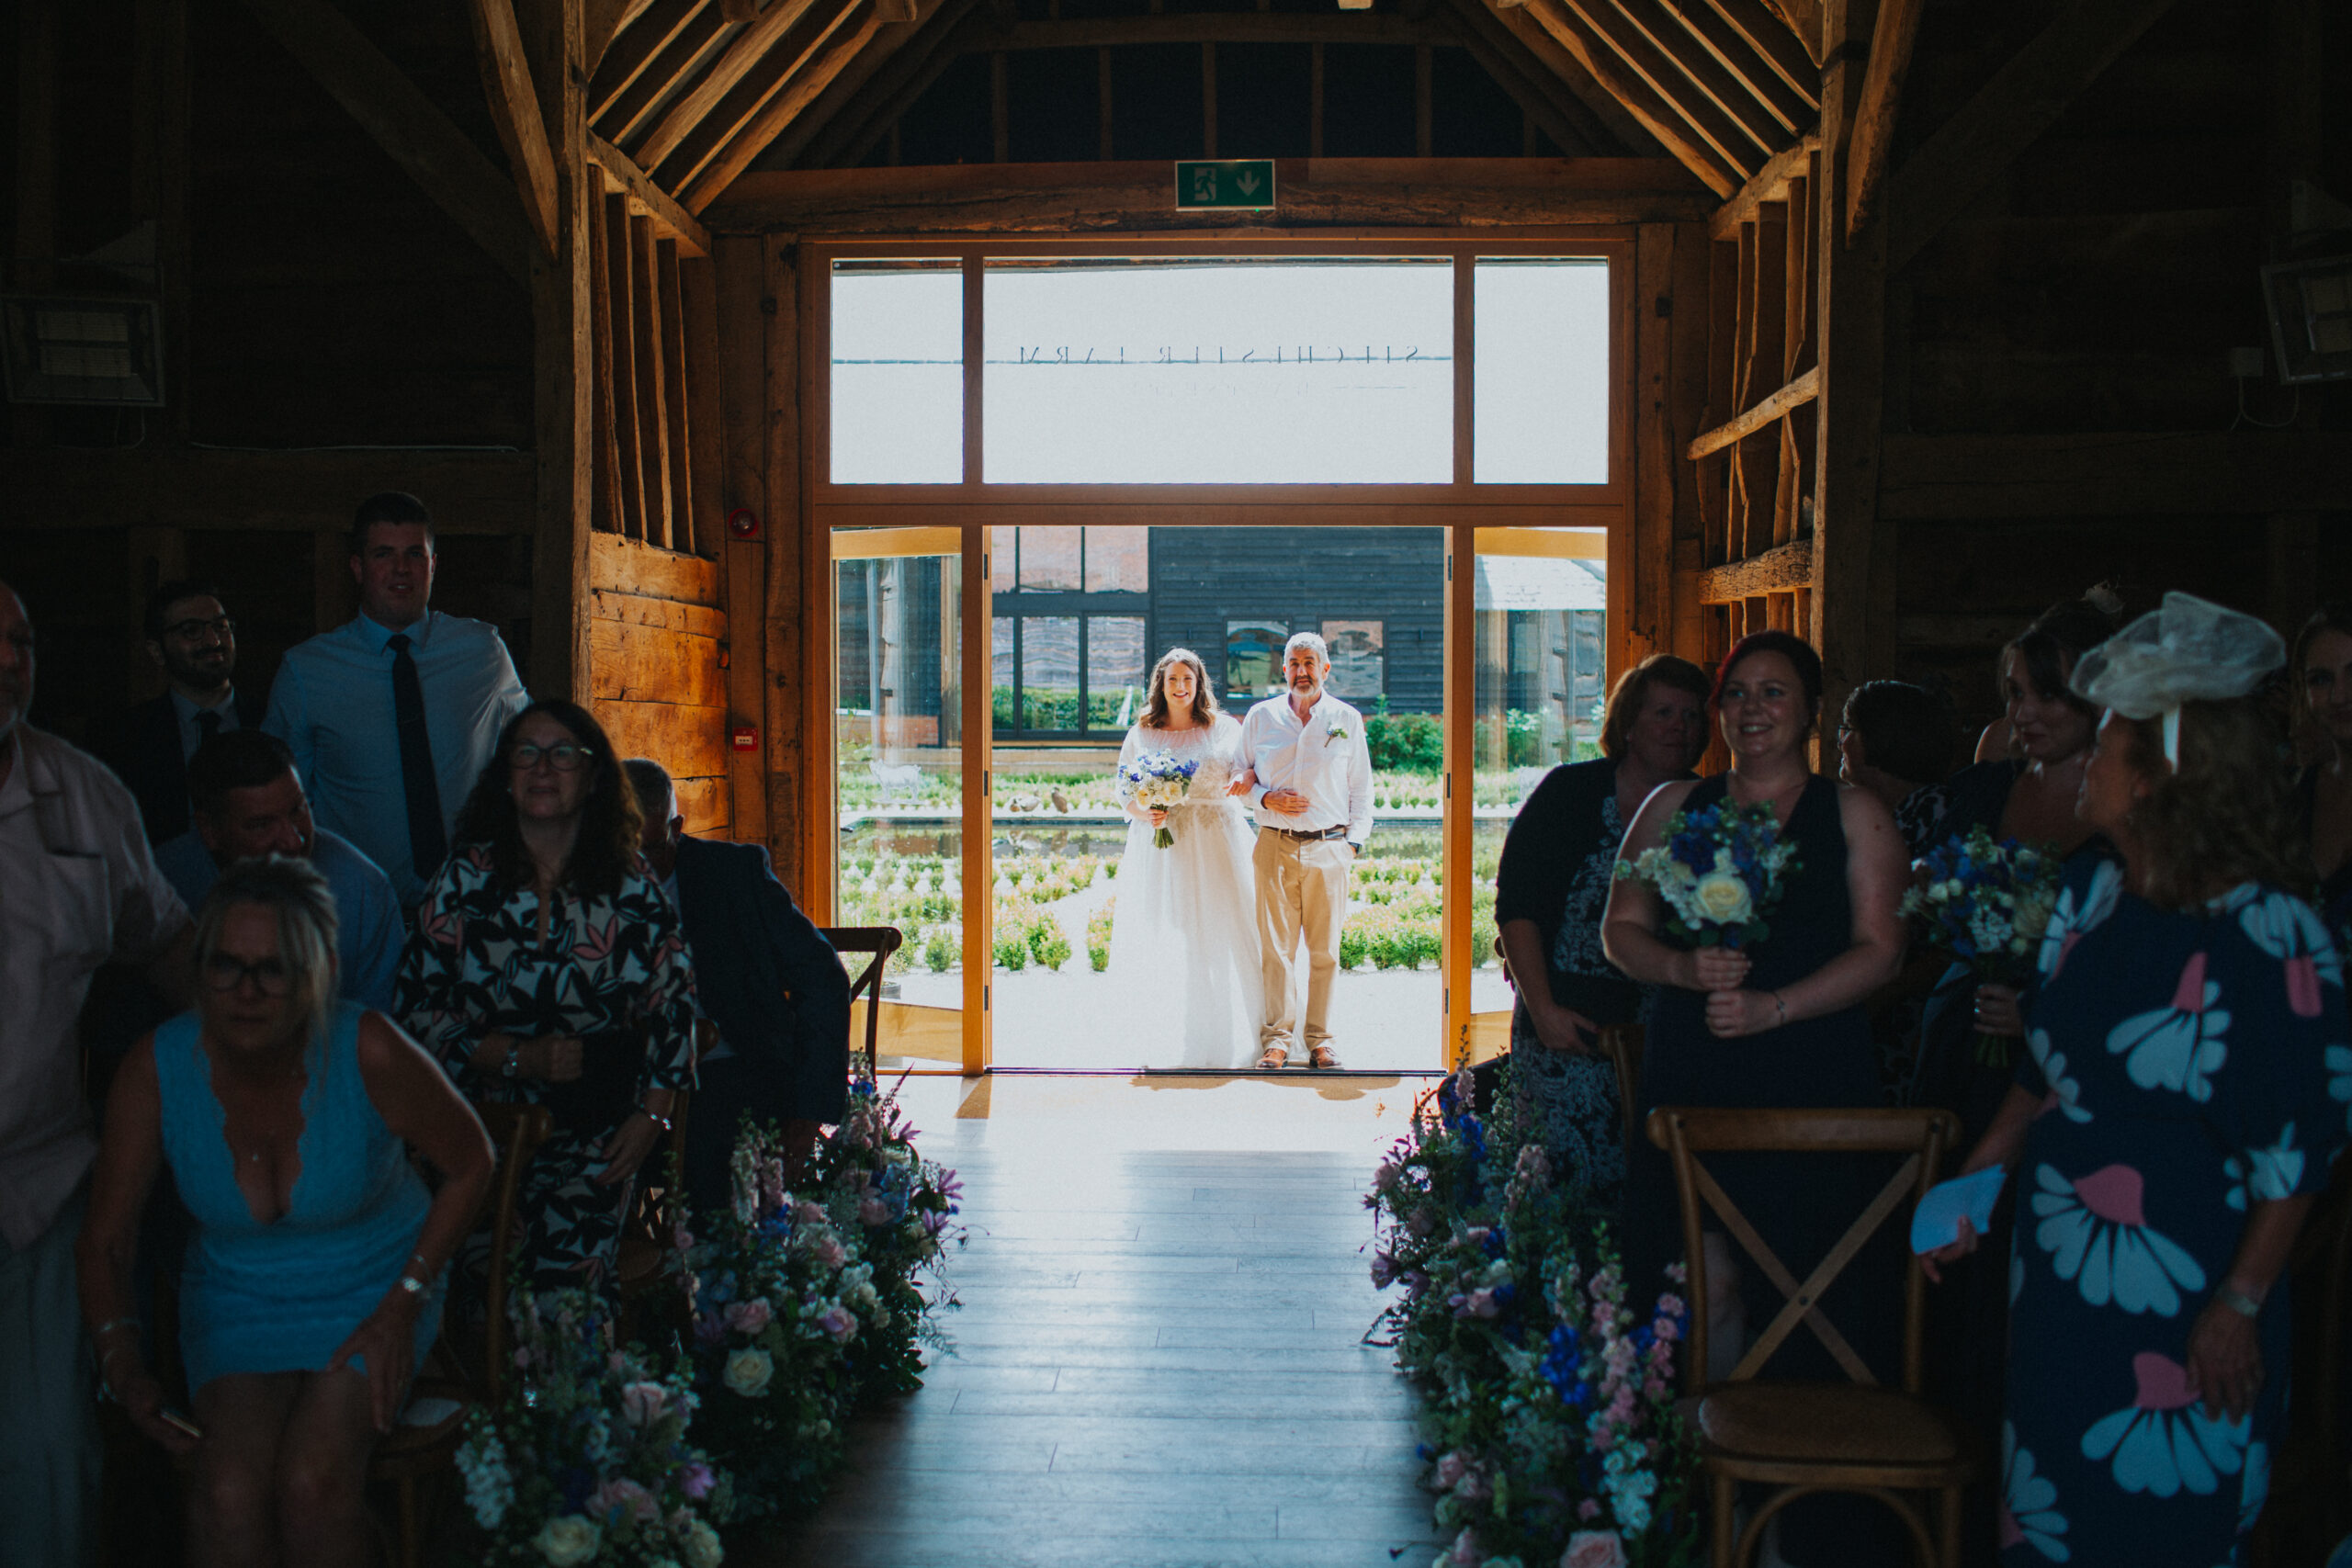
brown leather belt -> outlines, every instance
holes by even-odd
[[[1345,838],[1347,830],[1344,825],[1318,830],[1301,830],[1268,826],[1265,830],[1274,832],[1295,841],[1320,841]]]

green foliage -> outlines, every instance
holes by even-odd
[[[1029,948],[1023,932],[1000,930],[994,939],[994,959],[997,968],[1015,973],[1025,968],[1029,960]]]
[[[923,961],[926,968],[933,974],[944,974],[956,963],[957,956],[957,942],[948,927],[942,925],[933,929],[923,948]]]
[[[1093,972],[1102,973],[1107,970],[1117,896],[1114,895],[1088,919],[1087,943],[1090,966]]]
[[[1050,910],[1041,908],[1028,923],[1023,936],[1031,956],[1044,967],[1056,972],[1072,956],[1072,947],[1059,920]]]
[[[1385,711],[1366,716],[1364,731],[1372,766],[1376,771],[1396,771],[1436,773],[1443,767],[1443,730],[1438,716],[1425,713],[1389,714]]]

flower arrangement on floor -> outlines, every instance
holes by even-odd
[[[1376,1213],[1373,1280],[1404,1292],[1383,1312],[1403,1370],[1428,1401],[1423,1423],[1439,1525],[1459,1533],[1432,1568],[1677,1568],[1701,1560],[1693,1439],[1674,1411],[1674,1355],[1687,1309],[1671,1290],[1644,1314],[1633,1308],[1609,1231],[1568,1184],[1555,1183],[1544,1148],[1522,1138],[1511,1115],[1507,1065],[1492,1118],[1474,1114],[1467,1070],[1444,1082],[1416,1109],[1411,1130],[1382,1162],[1365,1203]]]
[[[562,1568],[587,1564],[716,1568],[725,1552],[714,1522],[724,1518],[730,1503],[729,1481],[685,1436],[698,1403],[680,1368],[664,1369],[634,1347],[616,1346],[608,1308],[585,1292],[567,1291],[518,1298],[513,1314],[516,1348],[512,1389],[499,1406],[476,1409],[457,1458],[472,1517],[490,1540],[483,1562]]]
[[[1148,808],[1165,809],[1182,803],[1187,796],[1198,764],[1196,761],[1179,761],[1170,750],[1163,749],[1140,754],[1134,761],[1118,765],[1117,786],[1122,801]],[[1172,847],[1176,840],[1170,826],[1164,822],[1155,830],[1152,841],[1159,848]]]
[[[1767,804],[1740,807],[1726,800],[1710,807],[1678,812],[1666,823],[1661,844],[1615,866],[1617,878],[1646,881],[1657,888],[1666,907],[1665,930],[1697,946],[1721,945],[1737,950],[1764,941],[1770,931],[1767,918],[1779,900],[1785,880],[1801,869],[1792,844],[1781,841],[1779,822]]]
[[[1996,841],[1981,825],[1963,836],[1955,835],[1914,864],[1915,883],[1903,898],[1901,914],[1921,920],[1928,942],[1973,971],[1977,984],[1997,984],[2021,988],[2034,979],[2040,946],[2056,902],[2064,867],[2058,857],[2012,839]],[[1975,1035],[1977,1061],[1996,1066],[2008,1065],[2008,1038],[1979,1030]]]

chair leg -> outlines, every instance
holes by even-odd
[[[1735,1511],[1737,1490],[1736,1483],[1727,1476],[1718,1474],[1712,1477],[1712,1568],[1736,1568],[1736,1524]]]
[[[1959,1568],[1961,1561],[1962,1517],[1964,1489],[1957,1486],[1947,1486],[1941,1490],[1939,1515],[1939,1568]]]

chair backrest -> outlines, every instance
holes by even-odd
[[[669,1117],[671,1124],[664,1148],[648,1156],[647,1164],[639,1168],[623,1230],[624,1245],[632,1236],[650,1246],[657,1254],[668,1248],[682,1189],[692,1097],[690,1090],[673,1089]]]
[[[474,1106],[500,1153],[491,1201],[491,1243],[485,1288],[484,1359],[481,1391],[492,1405],[502,1400],[504,1376],[510,1363],[507,1301],[510,1289],[511,1247],[515,1227],[521,1176],[552,1132],[551,1115],[544,1106],[476,1102]]]
[[[1934,1180],[1943,1152],[1957,1137],[1958,1122],[1941,1110],[1659,1108],[1647,1118],[1648,1137],[1671,1156],[1679,1201],[1688,1269],[1689,1322],[1685,1384],[1690,1393],[1703,1392],[1708,1363],[1708,1281],[1702,1240],[1709,1212],[1786,1300],[1728,1377],[1735,1382],[1753,1378],[1801,1324],[1812,1331],[1854,1382],[1873,1384],[1878,1381],[1818,1305],[1836,1279],[1889,1219],[1910,1211]],[[1713,1152],[1819,1154],[1839,1156],[1883,1154],[1905,1156],[1895,1172],[1811,1273],[1801,1281],[1776,1254],[1696,1156]],[[1907,1255],[1902,1377],[1905,1393],[1921,1392],[1925,1276],[1917,1258]]]
[[[820,928],[822,933],[838,953],[871,953],[871,959],[851,983],[850,997],[854,1004],[862,992],[867,1000],[864,1049],[865,1077],[874,1077],[877,1069],[878,1022],[882,976],[888,958],[904,943],[903,932],[892,926]]]

